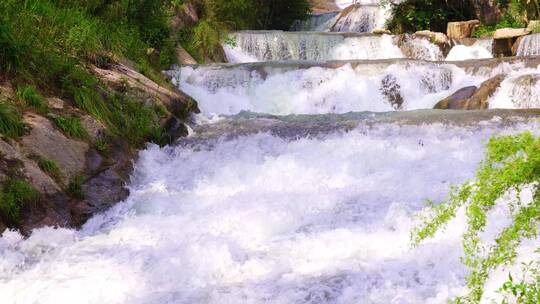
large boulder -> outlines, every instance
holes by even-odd
[[[460,89],[448,97],[440,101],[435,105],[434,109],[444,109],[459,110],[468,108],[467,103],[468,99],[476,92],[477,88],[476,86],[469,86]]]
[[[480,20],[469,20],[471,21],[449,22],[447,26],[447,36],[451,39],[460,39],[467,38],[471,37],[475,30],[480,24]]]
[[[500,74],[487,80],[482,83],[479,88],[469,100],[467,109],[471,110],[486,109],[489,107],[488,101],[491,96],[495,93],[500,86],[501,82],[505,79],[505,74]]]
[[[488,100],[497,90],[500,86],[501,82],[505,79],[505,74],[500,74],[483,82],[478,89],[476,86],[464,87],[453,94],[437,103],[434,108],[437,109],[470,110],[481,110],[489,108]]]
[[[44,158],[52,160],[57,163],[67,181],[72,178],[82,173],[85,169],[86,154],[90,146],[85,142],[66,137],[63,133],[57,130],[47,118],[34,114],[29,113],[24,116],[24,122],[31,127],[30,133],[21,139],[21,143],[28,152],[30,154],[38,155]]]
[[[497,40],[498,39],[506,39],[517,38],[531,33],[531,30],[530,30],[526,28],[503,28],[495,31],[493,35],[493,38]]]

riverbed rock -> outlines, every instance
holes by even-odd
[[[531,30],[530,30],[526,28],[503,28],[495,31],[493,35],[493,38],[497,40],[498,39],[503,39],[516,38],[522,36],[527,35],[531,33]]]
[[[501,82],[505,79],[506,75],[500,74],[483,82],[478,89],[468,101],[467,108],[465,109],[472,110],[481,110],[488,109],[489,106],[488,101],[491,96],[495,93],[500,86]]]
[[[421,31],[416,31],[414,35],[418,37],[425,37],[429,39],[432,43],[439,44],[447,44],[449,43],[449,39],[446,34],[439,32],[434,32],[427,30],[423,30]]]
[[[63,133],[56,129],[47,118],[31,113],[27,113],[24,117],[23,121],[31,127],[30,133],[21,139],[21,143],[28,152],[56,162],[66,179],[68,180],[82,173],[85,169],[85,164],[86,154],[90,146],[85,142],[66,137]]]
[[[372,33],[376,35],[382,35],[387,34],[385,35],[390,35],[393,33],[390,30],[386,29],[377,28],[373,30]]]
[[[183,47],[179,46],[178,45],[175,49],[175,53],[177,60],[179,64],[197,64],[197,62]]]
[[[121,91],[128,89],[141,100],[150,99],[150,103],[163,105],[173,114],[180,117],[185,117],[186,113],[199,111],[196,103],[191,97],[171,86],[159,85],[145,76],[124,64],[116,63],[111,65],[106,69],[98,67],[93,67],[94,74],[104,81],[111,89]]]
[[[451,39],[458,39],[467,38],[471,37],[475,30],[480,24],[480,20],[468,20],[470,21],[449,22],[447,25],[447,36]]]
[[[476,92],[477,88],[476,86],[469,86],[460,89],[448,97],[440,101],[435,105],[434,109],[451,109],[455,110],[462,109],[467,109],[467,102],[470,97]]]

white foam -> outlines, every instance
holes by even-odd
[[[457,61],[475,59],[480,59],[493,58],[491,51],[482,46],[474,45],[470,46],[460,45],[455,45],[450,51],[446,58],[446,61]]]
[[[269,68],[260,73],[243,67],[231,68],[207,67],[184,67],[174,73],[173,82],[181,89],[196,99],[203,114],[207,115],[220,114],[235,114],[241,111],[248,111],[283,115],[290,114],[308,114],[341,113],[352,111],[392,111],[396,108],[384,93],[383,79],[389,75],[396,81],[394,88],[403,98],[402,110],[407,110],[431,108],[440,100],[462,87],[470,85],[478,85],[484,79],[468,75],[462,70],[452,65],[447,66],[419,64],[405,65],[395,64],[382,71],[371,72],[364,67],[352,68],[349,64],[338,68],[326,68],[316,67],[305,69],[282,70]]]
[[[82,231],[39,229],[26,241],[9,231],[0,240],[0,297],[4,303],[239,303],[445,303],[449,297],[463,292],[465,271],[459,260],[462,216],[441,236],[414,250],[409,249],[409,231],[413,214],[423,208],[423,199],[441,200],[445,197],[451,183],[457,183],[473,176],[476,165],[483,157],[483,143],[497,129],[484,122],[484,129],[454,127],[438,124],[421,126],[385,125],[355,130],[342,134],[330,134],[323,138],[288,141],[266,134],[258,134],[215,143],[212,148],[206,146],[166,148],[150,147],[140,155],[128,200],[89,222]]]

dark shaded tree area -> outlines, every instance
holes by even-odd
[[[467,0],[448,1],[446,0],[408,0],[398,4],[390,4],[393,17],[389,21],[387,26],[392,32],[397,33],[413,32],[419,30],[428,30],[442,32],[446,32],[447,22],[475,19],[475,9],[471,2]]]

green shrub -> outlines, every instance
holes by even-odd
[[[21,219],[21,212],[25,205],[39,201],[40,196],[39,192],[36,190],[24,180],[16,178],[8,178],[0,184],[0,215],[9,225],[13,226],[19,224]]]
[[[0,100],[0,134],[1,134],[9,138],[16,138],[21,136],[25,133],[26,127],[18,113],[9,106],[4,102]]]
[[[423,224],[412,232],[413,243],[417,244],[445,227],[449,220],[456,216],[456,211],[460,208],[465,208],[467,219],[467,229],[463,237],[463,247],[465,255],[461,261],[471,270],[466,280],[469,292],[466,296],[458,299],[458,303],[478,303],[482,297],[485,283],[489,277],[491,271],[504,264],[510,264],[514,262],[517,255],[516,250],[523,240],[539,237],[540,219],[540,146],[540,138],[527,132],[520,135],[498,137],[491,140],[487,147],[486,158],[478,170],[475,178],[452,190],[447,203],[435,206],[428,215],[423,216]],[[502,195],[514,195],[512,199],[508,202],[513,218],[512,222],[508,225],[496,236],[495,240],[487,240],[494,245],[485,243],[480,236],[484,229],[489,224],[487,215]],[[523,204],[520,198],[520,194],[525,187],[532,189],[532,201],[528,204]],[[531,273],[536,280],[540,279],[537,273]]]
[[[64,132],[67,135],[74,138],[80,139],[84,139],[88,138],[88,134],[86,130],[82,124],[79,118],[75,117],[69,117],[60,116],[53,118],[53,120],[58,128]]]
[[[24,85],[18,87],[16,91],[16,95],[19,100],[25,103],[26,106],[31,107],[35,109],[40,113],[44,114],[49,112],[48,106],[46,102],[33,86],[29,85]]]

